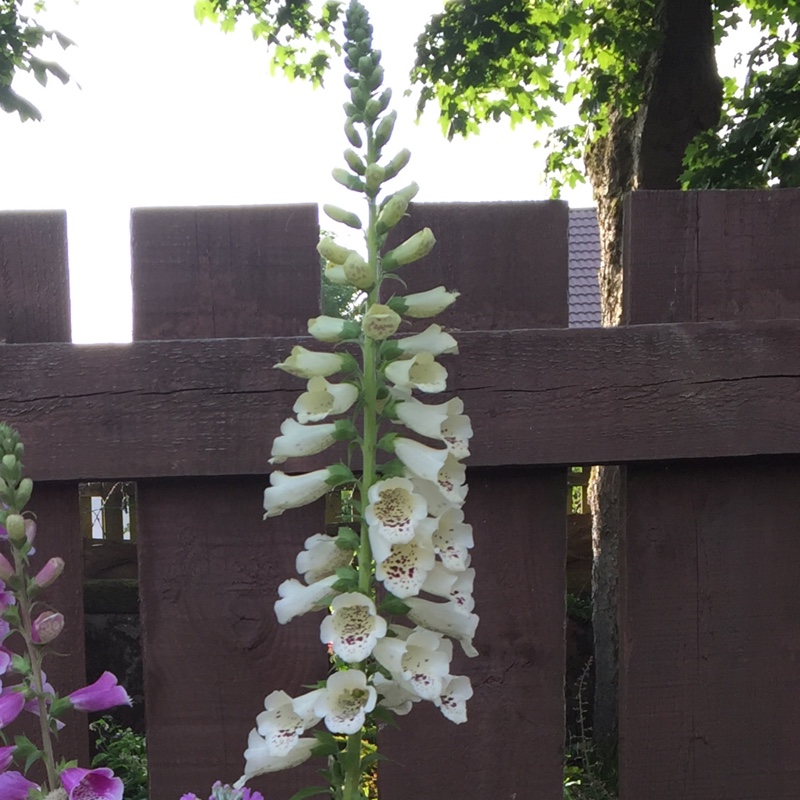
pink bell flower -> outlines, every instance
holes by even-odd
[[[65,622],[62,614],[58,612],[46,611],[39,614],[32,624],[31,637],[33,642],[37,644],[46,644],[57,638],[63,630]]]
[[[0,796],[5,800],[27,800],[31,790],[40,788],[36,784],[28,780],[20,773],[16,771],[11,771],[0,774]]]
[[[16,745],[0,746],[0,773],[5,772],[12,763],[14,752],[16,749]]]
[[[68,698],[73,708],[77,710],[90,712],[103,711],[118,705],[132,705],[132,701],[124,688],[118,685],[117,677],[109,672],[105,672],[94,683],[71,693]]]
[[[22,711],[25,705],[25,698],[22,693],[11,689],[5,689],[0,695],[0,728],[4,728],[14,720]]]
[[[68,794],[69,800],[81,800],[81,798],[92,798],[98,800],[122,800],[124,787],[122,780],[114,776],[112,770],[105,768],[99,768],[91,770],[76,767],[63,770],[60,777],[63,788]]]

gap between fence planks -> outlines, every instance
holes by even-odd
[[[712,451],[719,457],[795,453],[800,449],[800,321],[651,325],[589,330],[555,329],[460,333],[461,356],[441,360],[451,371],[451,386],[478,420],[470,466],[635,462],[700,457]],[[265,473],[271,439],[303,383],[272,368],[300,338],[141,342],[123,346],[17,345],[0,348],[0,417],[14,419],[27,443],[28,463],[33,477],[44,480]],[[287,465],[300,470],[327,465],[331,453]]]

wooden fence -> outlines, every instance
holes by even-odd
[[[468,724],[456,728],[432,709],[418,709],[380,736],[391,759],[381,768],[381,800],[558,800],[562,793],[566,468],[576,464],[624,463],[625,532],[621,558],[620,763],[623,800],[795,800],[800,790],[800,249],[800,192],[636,193],[626,200],[626,328],[567,330],[567,208],[559,203],[416,205],[411,225],[433,227],[440,244],[426,261],[407,269],[410,291],[442,283],[463,293],[443,321],[458,332],[462,355],[447,362],[453,390],[463,398],[476,425],[466,517],[475,526],[480,658],[457,664],[476,686]],[[83,683],[82,593],[78,481],[132,479],[138,486],[139,560],[152,800],[171,800],[241,774],[243,746],[265,694],[277,687],[293,693],[324,674],[327,660],[313,618],[278,627],[272,609],[276,586],[290,574],[303,540],[323,525],[320,503],[263,523],[260,505],[271,441],[302,383],[271,368],[304,333],[306,318],[318,314],[317,210],[303,205],[271,208],[139,210],[132,215],[134,344],[78,347],[69,342],[65,220],[61,213],[0,214],[0,340],[0,418],[20,428],[27,445],[27,464],[38,483],[32,506],[40,518],[40,553],[64,555],[70,568],[53,597],[71,622],[63,647],[73,655],[50,668],[53,681],[68,689]],[[253,781],[272,800],[314,781],[313,766]],[[86,729],[73,720],[62,735],[71,753],[86,754]]]

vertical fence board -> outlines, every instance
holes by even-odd
[[[305,334],[307,319],[319,313],[319,257],[316,251],[318,228],[316,205],[289,205],[270,207],[174,209],[139,209],[132,212],[134,339],[222,338],[248,336]]]
[[[475,529],[476,611],[481,617],[476,643],[480,656],[476,659],[455,658],[453,672],[471,676],[476,694],[468,704],[469,722],[457,728],[425,703],[399,719],[400,730],[387,729],[380,734],[381,750],[391,759],[379,769],[381,800],[405,800],[410,797],[460,800],[473,797],[558,799],[562,794],[564,724],[566,489],[565,470],[468,470],[469,494],[464,513]],[[420,266],[402,272],[410,291],[421,291],[441,283],[464,294],[440,319],[455,331],[567,326],[567,207],[560,203],[505,203],[501,204],[427,204],[414,206],[402,236],[428,225],[437,237],[438,245]]]
[[[296,696],[303,686],[325,675],[328,655],[319,640],[318,621],[310,616],[280,627],[273,612],[277,586],[294,572],[294,559],[305,538],[322,529],[323,511],[319,503],[264,522],[260,501],[264,478],[184,479],[168,482],[143,481],[138,485],[142,623],[145,640],[148,753],[151,775],[150,800],[173,800],[191,789],[201,796],[215,780],[234,782],[242,773],[247,736],[268,692],[280,688]],[[287,797],[315,780],[312,768],[271,775],[251,783],[268,797]]]
[[[0,212],[0,339],[9,343],[66,342],[71,341],[69,282],[67,260],[66,214],[62,211],[52,212]]]
[[[620,762],[622,799],[757,800],[766,797],[788,800],[796,795],[798,768],[787,754],[797,751],[800,740],[786,714],[800,705],[800,683],[796,678],[800,629],[795,579],[800,558],[800,540],[796,535],[800,462],[794,457],[766,465],[758,460],[627,467],[627,518],[622,560],[620,717]],[[796,206],[800,192],[768,193],[637,193],[627,198],[625,251],[627,323],[772,318],[798,314],[800,293],[800,266],[796,254]]]
[[[67,342],[71,340],[66,218],[64,211],[50,212],[0,212],[0,342],[4,340],[9,344],[26,343]],[[84,685],[86,680],[83,615],[83,558],[77,485],[65,483],[37,483],[30,505],[38,520],[37,553],[31,558],[32,569],[38,569],[52,556],[64,557],[66,569],[60,580],[49,589],[43,599],[65,615],[66,628],[53,647],[55,651],[66,654],[68,658],[49,657],[45,662],[48,678],[58,693],[65,694]],[[68,758],[78,758],[85,764],[88,757],[88,731],[85,715],[71,713],[65,719],[67,726],[59,736],[59,751]],[[22,718],[5,732],[13,735],[23,730],[38,738],[30,720]],[[0,376],[0,380],[13,381],[13,376]],[[20,431],[24,442],[26,428],[22,425]],[[2,420],[15,426],[15,419]]]
[[[202,793],[215,779],[234,780],[242,773],[247,736],[268,692],[280,688],[293,693],[325,673],[328,658],[312,620],[299,620],[284,629],[277,626],[272,608],[278,584],[294,574],[294,559],[305,538],[323,529],[323,512],[318,505],[265,522],[259,500],[267,481],[269,447],[275,432],[264,431],[264,478],[146,482],[139,487],[139,560],[150,772],[150,800],[172,800],[190,789]],[[318,234],[316,206],[289,206],[277,208],[142,210],[133,213],[134,338],[206,338],[296,334],[305,332],[307,319],[318,312],[319,259],[315,249]],[[295,770],[262,779],[266,797],[288,795],[312,781],[310,771]],[[253,369],[272,369],[272,364],[254,364]]]

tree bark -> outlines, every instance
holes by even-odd
[[[684,151],[696,135],[718,124],[722,101],[722,83],[716,71],[711,0],[661,0],[654,21],[660,43],[642,67],[645,81],[645,95],[638,113],[634,117],[613,116],[608,133],[587,147],[585,162],[596,200],[601,243],[600,288],[603,326],[622,324],[625,311],[622,305],[622,203],[625,193],[637,189],[679,189]],[[593,519],[593,620],[595,643],[595,697],[593,723],[594,741],[602,758],[615,757],[618,737],[618,650],[617,591],[619,576],[619,539],[624,518],[620,486],[625,483],[619,467],[593,468],[589,496]]]

